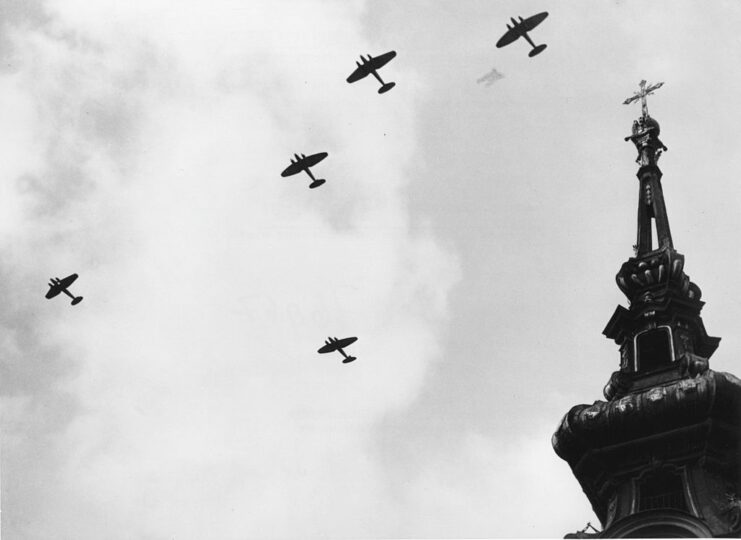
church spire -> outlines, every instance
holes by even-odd
[[[657,160],[666,148],[659,139],[659,124],[648,113],[646,97],[663,84],[648,86],[642,80],[639,91],[624,103],[641,101],[642,114],[633,124],[631,139],[639,153],[638,239],[633,256],[623,263],[615,278],[618,286],[628,299],[629,307],[617,306],[603,333],[620,347],[620,366],[603,389],[605,400],[573,406],[564,416],[551,441],[557,454],[567,461],[603,526],[602,532],[591,534],[581,531],[567,537],[633,538],[638,537],[741,537],[741,381],[733,375],[709,370],[709,359],[721,340],[706,333],[700,313],[702,308],[701,291],[684,272],[684,256],[673,248]]]
[[[640,90],[622,103],[627,104],[640,100],[642,107],[642,116],[633,122],[632,134],[624,139],[633,141],[638,151],[638,156],[636,160],[641,166],[638,172],[639,184],[638,221],[637,241],[635,246],[636,254],[640,255],[653,251],[652,219],[655,224],[657,238],[656,239],[659,248],[667,247],[672,248],[673,246],[661,183],[662,174],[657,165],[658,160],[662,152],[668,150],[659,138],[660,130],[659,123],[648,114],[647,97],[663,85],[663,82],[646,87],[646,81],[642,80],[640,84]]]
[[[664,83],[647,86],[645,80],[640,82],[640,90],[623,102],[628,104],[641,100],[642,115],[633,122],[632,134],[624,139],[633,142],[638,152],[637,161],[640,165],[637,175],[639,182],[637,232],[637,241],[634,247],[634,256],[624,263],[616,277],[617,285],[630,301],[629,310],[619,305],[604,331],[605,335],[619,343],[621,354],[621,370],[615,373],[605,389],[605,394],[608,399],[621,394],[636,382],[646,374],[675,365],[681,372],[693,359],[707,369],[707,360],[717,347],[720,339],[707,336],[700,315],[704,303],[700,301],[701,291],[684,272],[684,256],[674,249],[661,180],[662,174],[656,163],[666,147],[659,138],[660,124],[648,114],[647,98]]]

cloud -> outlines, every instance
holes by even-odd
[[[451,452],[447,451],[425,461],[399,495],[408,513],[401,536],[454,538],[467,537],[510,538],[519,537],[536,538],[562,535],[582,527],[590,517],[584,510],[583,495],[578,483],[566,466],[552,458],[552,449],[542,441],[543,431],[551,430],[550,426],[532,422],[513,438],[487,436],[474,432],[468,432],[456,442],[455,459],[450,459]],[[560,515],[551,516],[548,509],[555,499],[559,501]]]
[[[4,177],[15,180],[6,194],[5,282],[10,294],[3,311],[3,529],[8,536],[99,538],[204,538],[392,535],[376,515],[395,515],[384,499],[388,478],[372,452],[371,428],[380,417],[405,407],[416,396],[431,364],[437,359],[449,291],[459,275],[455,259],[424,230],[411,233],[405,195],[406,173],[416,149],[414,99],[425,87],[412,74],[381,100],[373,88],[345,84],[346,66],[370,45],[358,38],[363,3],[180,3],[48,2],[34,26],[17,24],[6,29],[16,70],[1,77],[8,116],[0,131],[14,153],[3,165]],[[279,178],[292,152],[329,151],[321,167],[328,184],[310,192],[303,180]],[[48,276],[79,272],[75,291],[86,299],[77,307],[41,298]],[[360,360],[348,366],[314,353],[327,334],[360,336],[352,351]]]

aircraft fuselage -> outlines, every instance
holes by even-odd
[[[516,31],[520,37],[522,37],[534,48],[536,47],[534,43],[530,37],[529,38],[528,32],[524,29],[522,23],[525,21],[519,16],[520,21],[519,22],[512,17],[510,19],[514,26],[510,29],[509,25],[507,25],[508,29]]]

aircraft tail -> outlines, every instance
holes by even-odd
[[[81,296],[77,296],[72,300],[71,305],[76,305],[80,303],[83,299],[83,297]]]
[[[385,93],[392,89],[395,85],[395,82],[389,82],[384,84],[378,89],[378,93],[381,94]]]
[[[539,54],[544,50],[545,50],[547,46],[546,44],[542,44],[535,47],[530,51],[528,55],[529,57],[533,57]]]

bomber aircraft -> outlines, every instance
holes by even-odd
[[[385,65],[397,55],[394,50],[377,57],[372,57],[369,53],[367,59],[360,55],[362,63],[356,61],[357,68],[347,79],[347,83],[352,83],[364,78],[371,73],[378,81],[381,85],[378,91],[379,94],[383,94],[391,89],[395,86],[394,82],[385,83],[376,71]]]
[[[295,159],[290,159],[291,163],[281,174],[282,177],[286,177],[294,175],[304,171],[308,174],[312,181],[309,188],[313,189],[325,183],[326,179],[315,179],[309,168],[320,162],[329,155],[325,152],[310,155],[310,156],[294,154]]]
[[[509,18],[514,26],[506,25],[508,30],[499,40],[496,44],[497,49],[503,47],[517,40],[518,38],[523,37],[533,48],[529,53],[529,57],[534,57],[543,51],[547,47],[546,43],[536,46],[527,34],[536,27],[548,16],[548,12],[543,12],[532,16],[524,20],[521,16],[517,22],[514,18]]]
[[[325,345],[318,349],[318,353],[323,354],[338,351],[341,353],[344,358],[342,362],[345,363],[349,363],[357,359],[356,357],[347,355],[343,349],[357,341],[357,337],[350,337],[341,339],[330,337],[325,341]]]
[[[50,289],[46,294],[46,298],[49,299],[53,298],[62,292],[72,299],[71,305],[75,305],[82,301],[83,297],[79,296],[75,297],[66,289],[78,278],[78,274],[73,274],[60,280],[59,278],[51,278],[49,285]]]

